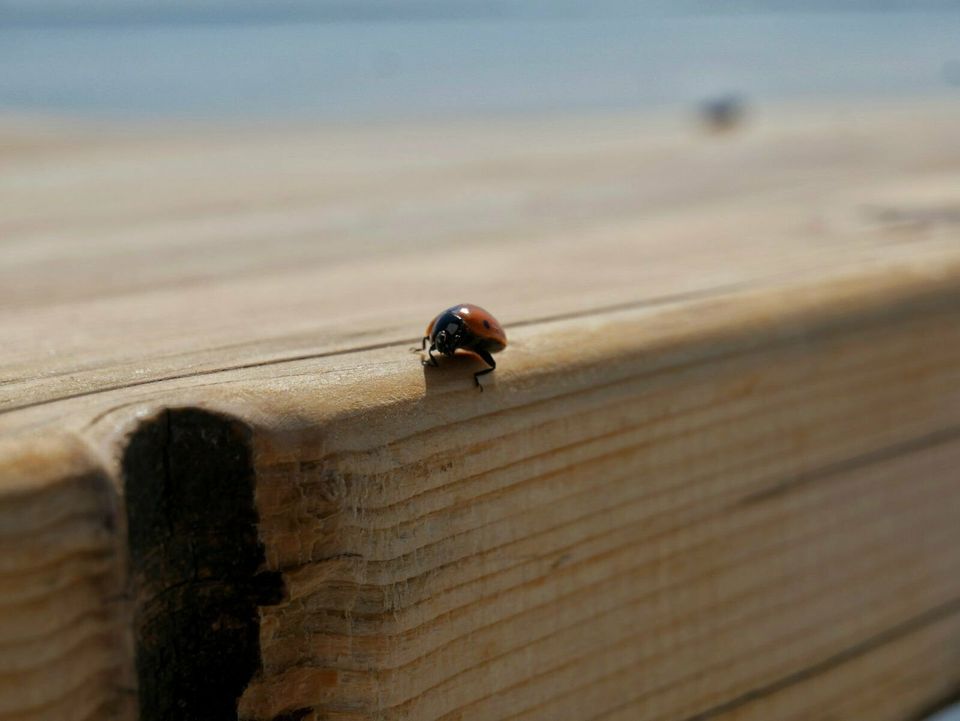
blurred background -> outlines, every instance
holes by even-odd
[[[948,0],[595,0],[386,0],[322,1],[4,0],[0,3],[0,110],[128,118],[273,119],[354,120],[535,111],[598,110],[677,107],[732,93],[753,103],[823,99],[914,97],[960,93],[960,3]]]

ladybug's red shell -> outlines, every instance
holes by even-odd
[[[498,321],[489,312],[478,306],[471,304],[459,304],[444,311],[431,321],[426,330],[426,336],[432,340],[435,336],[434,331],[438,320],[449,314],[453,314],[462,320],[472,338],[462,346],[466,349],[481,348],[490,353],[495,353],[504,349],[507,345],[506,335]]]

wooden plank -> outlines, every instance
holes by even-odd
[[[0,146],[0,328],[8,342],[0,356],[0,543],[8,545],[0,573],[0,718],[142,718],[345,719],[762,718],[908,718],[955,688],[957,671],[960,384],[960,254],[955,213],[960,150],[952,143],[957,111],[933,105],[904,111],[773,113],[742,134],[701,136],[682,124],[619,117],[402,127],[296,129],[272,139],[255,132],[111,134],[60,129],[3,131],[18,139]],[[407,348],[433,313],[457,299],[481,302],[505,321],[511,344],[481,395],[471,387],[475,361],[460,357],[424,370]]]
[[[265,611],[264,677],[248,691],[246,711],[255,719],[313,705],[394,718],[503,718],[550,699],[560,689],[575,691],[533,718],[555,718],[561,708],[582,719],[600,708],[589,688],[620,669],[620,696],[642,677],[648,694],[671,682],[684,689],[672,699],[644,707],[671,719],[691,716],[770,680],[800,673],[818,657],[830,657],[912,615],[956,598],[954,564],[957,467],[952,433],[938,434],[957,423],[956,383],[925,366],[956,367],[956,344],[941,364],[934,349],[957,342],[955,317],[926,326],[914,319],[857,338],[789,340],[779,353],[763,352],[576,390],[568,386],[559,400],[567,414],[541,402],[497,412],[497,423],[470,416],[425,429],[422,410],[405,434],[384,448],[349,451],[380,424],[366,414],[358,428],[316,438],[324,453],[305,453],[310,438],[300,435],[301,461],[262,472],[261,527],[271,564],[287,570],[289,602]],[[923,528],[949,534],[928,539],[932,547],[897,542]],[[904,387],[893,381],[903,373],[929,379],[936,387]],[[599,697],[616,701],[608,686]]]

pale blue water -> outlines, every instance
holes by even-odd
[[[0,111],[47,111],[104,116],[359,119],[535,111],[651,108],[691,104],[714,95],[736,92],[753,103],[826,98],[875,98],[948,94],[960,98],[960,4],[940,3],[925,11],[869,12],[821,12],[756,12],[764,3],[739,3],[740,12],[624,12],[622,5],[566,5],[563,13],[546,12],[540,3],[485,7],[450,18],[432,11],[329,19],[221,17],[215,9],[196,17],[116,16],[115,8],[93,16],[25,15],[26,1],[2,23],[4,3],[0,0]]]

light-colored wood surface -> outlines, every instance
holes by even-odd
[[[837,120],[828,113],[758,119],[748,133],[717,137],[701,134],[692,122],[646,124],[639,118],[510,121],[417,128],[297,131],[274,135],[184,132],[176,137],[121,140],[81,136],[55,151],[14,151],[0,163],[0,231],[4,242],[0,281],[0,321],[4,342],[0,407],[11,409],[109,388],[411,340],[436,312],[461,298],[490,308],[507,324],[733,290],[742,287],[855,272],[876,263],[916,262],[952,249],[958,150],[953,111],[921,108],[908,111],[849,111]],[[923,228],[903,228],[911,214],[927,215]]]
[[[955,142],[960,110],[930,105],[768,113],[733,134],[705,135],[686,119],[615,116],[352,128],[111,132],[47,124],[2,126],[0,148],[0,530],[6,550],[1,586],[0,719],[131,717],[137,704],[134,659],[150,621],[163,614],[177,579],[151,565],[185,536],[151,537],[161,555],[140,556],[126,517],[140,511],[129,484],[148,483],[153,470],[130,465],[131,431],[158,428],[172,468],[179,452],[165,409],[207,408],[212,439],[222,418],[238,419],[250,451],[263,574],[279,573],[284,593],[256,605],[259,670],[239,692],[241,718],[521,719],[908,718],[957,685],[960,476],[960,146]],[[471,387],[475,361],[458,358],[426,371],[407,349],[435,312],[459,300],[480,303],[498,315],[511,339],[482,395]],[[212,582],[200,533],[191,583]]]

